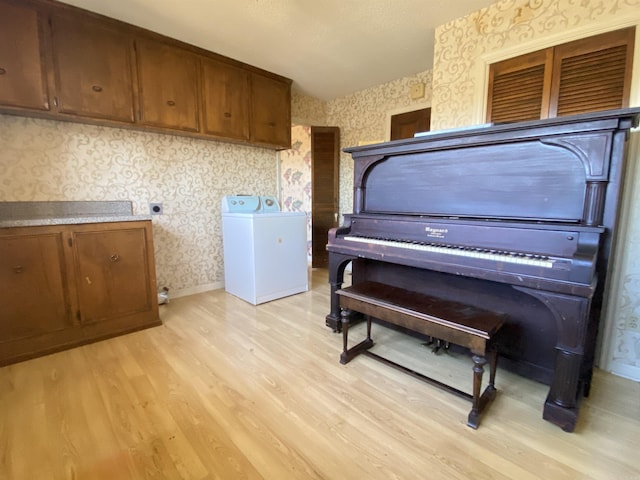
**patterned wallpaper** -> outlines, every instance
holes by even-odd
[[[636,24],[636,40],[631,105],[640,106],[640,0],[504,0],[491,6],[441,26],[436,31],[434,57],[432,111],[432,129],[452,128],[484,122],[482,108],[485,95],[486,65],[491,62],[579,38]],[[619,237],[616,264],[613,272],[606,318],[602,330],[602,343],[601,366],[618,374],[640,380],[640,260],[640,170],[637,166],[640,140],[640,133],[633,133],[631,142],[635,152],[630,157],[630,169],[626,187],[627,206],[623,213],[622,225],[626,233]]]
[[[307,249],[309,262],[311,262],[312,235],[311,230],[311,145],[310,126],[304,125],[292,125],[292,149],[280,152],[280,188],[281,208],[285,211],[298,211],[307,213]]]
[[[170,293],[191,293],[223,286],[223,259],[221,229],[221,199],[224,195],[240,193],[275,194],[277,182],[277,154],[272,150],[228,144],[176,136],[4,115],[0,115],[0,201],[104,200],[132,200],[135,214],[149,214],[148,202],[163,202],[164,215],[153,217],[154,243],[158,285],[170,287]]]

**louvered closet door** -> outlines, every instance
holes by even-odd
[[[629,103],[629,97],[634,38],[634,28],[629,28],[569,43],[555,47],[550,110],[550,116],[559,116],[626,107]]]
[[[553,49],[549,48],[500,62],[492,65],[490,70],[487,121],[498,123],[546,118],[549,106],[549,95],[551,83],[551,67],[553,59]]]
[[[629,98],[635,29],[633,27],[580,40],[534,52],[493,64],[490,69],[488,97],[487,121],[497,123],[530,120],[626,107],[629,105]]]

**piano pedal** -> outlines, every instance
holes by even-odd
[[[429,337],[429,341],[422,343],[423,346],[428,347],[432,347],[431,350],[433,354],[438,354],[442,351],[449,353],[450,343],[433,337]]]
[[[422,343],[422,346],[428,347],[434,344],[434,338],[432,337],[428,337],[428,340],[426,342]]]

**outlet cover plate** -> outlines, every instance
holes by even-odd
[[[163,204],[161,203],[150,203],[149,206],[151,215],[162,215],[163,213]]]

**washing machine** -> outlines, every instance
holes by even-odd
[[[222,220],[225,291],[255,305],[303,292],[308,291],[308,276],[306,218],[305,212],[282,212],[275,196],[231,195],[222,198]]]

